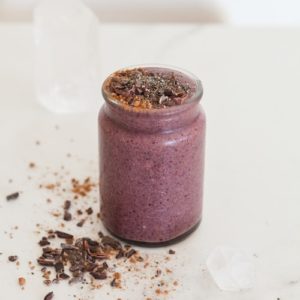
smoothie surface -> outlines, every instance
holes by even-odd
[[[136,108],[149,109],[161,109],[177,105],[183,104],[190,95],[192,91],[190,84],[186,79],[177,72],[166,71],[166,69],[156,68],[149,68],[137,68],[118,71],[112,74],[105,85],[105,89],[112,97],[114,99],[127,106],[131,106]]]

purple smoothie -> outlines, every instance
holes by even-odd
[[[107,229],[120,238],[133,241],[149,243],[161,243],[173,240],[187,233],[201,221],[202,209],[205,133],[205,114],[199,103],[202,96],[202,87],[200,81],[189,73],[172,69],[143,67],[154,72],[173,72],[178,80],[186,81],[192,89],[183,104],[159,109],[138,109],[121,105],[106,89],[106,81],[103,86],[103,92],[105,103],[99,113],[100,179],[101,213],[102,220]]]

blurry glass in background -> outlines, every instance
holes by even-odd
[[[99,97],[99,67],[98,20],[91,10],[87,7],[79,0],[41,0],[34,10],[34,34],[36,55],[35,74],[35,87],[38,101],[51,111],[59,113],[81,112],[93,109],[97,107],[97,100]]]

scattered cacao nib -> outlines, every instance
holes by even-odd
[[[49,234],[48,237],[48,239],[54,239],[56,236],[54,233],[53,234]]]
[[[37,262],[42,266],[52,266],[50,267],[54,266],[54,261],[52,260],[46,259],[42,257],[41,257],[39,258],[38,258]]]
[[[77,223],[76,226],[81,227],[83,226],[86,220],[84,219],[83,219]]]
[[[47,238],[48,237],[41,237],[43,238],[39,241],[39,245],[42,247],[49,245],[50,245],[50,243]]]
[[[56,262],[54,266],[55,268],[56,273],[63,273],[64,271],[64,266],[62,262],[60,261],[58,262]]]
[[[104,246],[109,246],[114,249],[117,250],[117,249],[121,249],[121,245],[119,241],[116,240],[109,236],[103,236],[101,241]]]
[[[49,292],[44,298],[44,300],[52,300],[54,297],[54,293],[53,292]]]
[[[56,230],[58,231],[55,231],[55,232],[57,236],[58,237],[64,239],[73,239],[73,235],[60,231]]]
[[[102,239],[104,236],[104,234],[100,231],[99,233],[98,231],[98,236]]]
[[[17,200],[15,199],[19,198],[19,192],[14,192],[16,193],[13,193],[9,195],[6,196],[6,200],[8,201],[13,200]]]
[[[51,280],[47,279],[42,282],[46,285],[49,286],[50,286],[52,282]]]
[[[83,278],[82,280],[82,277],[78,276],[79,277],[74,277],[69,280],[69,284],[71,285],[79,282],[82,282]]]
[[[68,221],[72,220],[72,216],[71,213],[67,212],[69,211],[64,211],[64,214],[63,219],[66,221]]]
[[[172,255],[176,253],[174,250],[171,249],[167,252]]]
[[[133,249],[129,250],[125,255],[128,259],[129,258],[135,254],[137,253],[137,251]]]
[[[112,287],[116,287],[117,283],[116,285],[116,278],[114,278],[110,283],[110,284]]]
[[[104,269],[108,269],[109,267],[107,263],[108,262],[103,262],[102,266]]]
[[[124,253],[123,249],[120,249],[116,256],[116,260],[117,259],[121,258],[125,256]]]
[[[145,68],[136,68],[134,69],[129,69],[116,72],[110,77],[106,83],[105,90],[113,96],[117,100],[124,104],[137,108],[149,109],[153,108],[155,109],[182,104],[190,93],[191,89],[188,83],[182,78],[172,72],[161,72],[158,70],[153,70]]]
[[[78,209],[77,212],[78,215],[82,215],[83,214],[82,210]]]
[[[17,261],[18,257],[19,256],[14,255],[13,256],[9,256],[8,259],[10,262],[14,262]]]
[[[70,200],[66,200],[64,203],[64,208],[65,210],[69,210],[71,206],[71,201]]]
[[[93,211],[92,207],[89,207],[86,211],[87,214],[90,215],[94,212]]]
[[[36,166],[37,165],[33,162],[30,162],[29,164],[29,168],[35,168]]]
[[[107,278],[107,274],[104,272],[90,272],[90,276],[91,274],[95,279],[99,280],[103,280]]]
[[[67,250],[72,251],[76,250],[75,251],[79,250],[79,248],[73,245],[65,244],[64,245],[62,242],[61,247],[63,251],[69,251]]]
[[[100,233],[101,239],[99,240],[95,240],[85,237],[74,239],[73,236],[67,233],[59,231],[49,231],[48,234],[54,232],[55,232],[57,238],[64,238],[67,242],[61,243],[59,248],[46,247],[42,248],[42,254],[37,260],[39,264],[43,266],[42,271],[45,284],[49,285],[55,283],[59,283],[60,280],[69,280],[69,284],[82,283],[86,283],[85,275],[87,274],[96,280],[105,280],[112,277],[112,281],[107,281],[114,287],[121,287],[120,282],[121,275],[119,272],[115,272],[116,264],[112,264],[113,268],[110,268],[106,260],[114,259],[114,256],[118,255],[125,258],[130,257],[138,252],[132,248],[127,246],[126,248],[117,240],[111,237]],[[68,268],[69,274],[65,273],[65,268]],[[72,236],[72,239],[67,239],[66,237]],[[53,271],[49,270],[53,267]],[[70,244],[67,243],[68,240]]]
[[[70,278],[70,276],[69,275],[65,273],[61,273],[60,275],[59,273],[59,279],[65,280]]]

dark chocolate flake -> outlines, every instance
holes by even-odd
[[[15,199],[19,198],[19,192],[14,192],[16,193],[13,193],[9,195],[6,196],[6,200],[8,201],[13,200],[17,200]]]
[[[66,212],[65,210],[63,218],[65,221],[69,221],[73,219],[72,218],[71,212],[70,214],[67,210]]]
[[[102,266],[104,269],[108,269],[109,266],[108,266],[107,262],[103,262]]]
[[[59,261],[60,262],[56,262],[54,266],[55,267],[55,271],[58,273],[63,273],[64,271],[64,267],[63,263]]]
[[[53,268],[54,264],[54,261],[52,260],[46,259],[41,257],[41,259],[40,257],[37,261],[40,265],[45,266],[52,266]]]
[[[52,300],[54,297],[54,293],[53,292],[49,292],[44,298],[44,300]]]
[[[137,253],[137,251],[133,249],[132,249],[125,254],[125,255],[128,259],[129,258],[135,254]]]
[[[44,237],[39,241],[39,245],[42,247],[50,245],[50,243],[46,237]]]
[[[114,249],[120,249],[122,248],[120,242],[114,239],[109,236],[103,236],[101,241],[104,246],[109,246]]]
[[[116,287],[117,283],[116,282],[116,278],[114,278],[110,283],[110,284],[112,287]]]
[[[18,258],[18,256],[14,255],[13,256],[9,256],[8,259],[10,262],[15,262]]]
[[[98,280],[103,280],[107,278],[107,274],[104,272],[90,272],[90,275],[94,277],[93,278],[97,279]]]
[[[70,278],[70,276],[69,275],[65,273],[61,273],[60,275],[59,273],[59,279],[65,280]]]
[[[171,249],[167,252],[172,255],[176,253],[174,250]]]
[[[49,279],[47,279],[43,281],[44,284],[48,286],[51,285],[52,281]]]
[[[120,259],[120,258],[124,257],[124,251],[121,249],[120,249],[116,256],[116,259]]]
[[[85,219],[83,219],[76,224],[78,227],[82,227],[84,225],[85,221]]]
[[[73,235],[60,231],[55,231],[55,234],[56,232],[57,237],[65,239],[73,239]]]
[[[64,208],[65,210],[69,210],[71,206],[71,201],[70,200],[66,200],[64,203]]]
[[[94,212],[93,211],[92,207],[89,207],[86,211],[87,214],[90,215]]]
[[[75,250],[79,250],[79,248],[73,245],[66,244],[62,243],[61,245],[62,249],[67,251],[70,250],[68,251],[73,250],[74,251]]]

